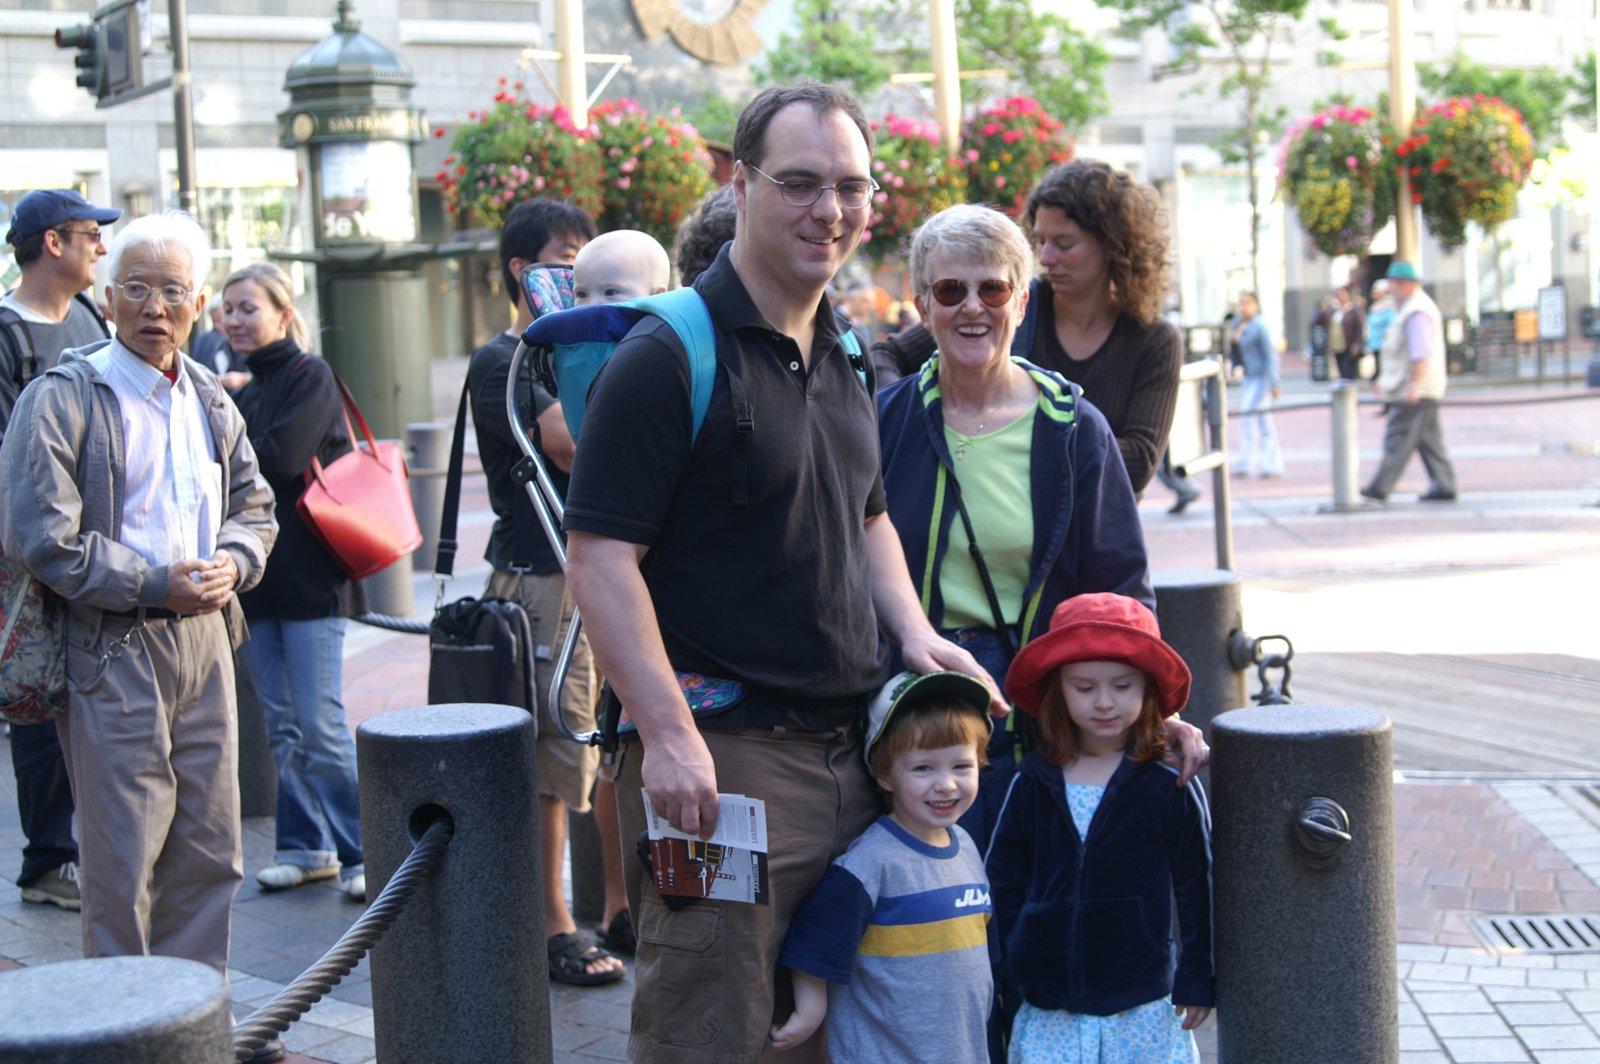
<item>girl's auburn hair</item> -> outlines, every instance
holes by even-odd
[[[1078,755],[1076,727],[1072,722],[1058,681],[1053,677],[1040,704],[1038,718],[1041,737],[1039,751],[1046,760],[1055,765],[1065,765]],[[1146,689],[1140,713],[1130,729],[1128,755],[1133,761],[1141,763],[1162,759],[1167,750],[1165,722],[1154,682],[1146,674]]]

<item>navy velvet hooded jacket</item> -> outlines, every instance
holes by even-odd
[[[1045,631],[1056,604],[1082,592],[1108,591],[1136,598],[1154,611],[1155,603],[1136,500],[1114,437],[1101,413],[1061,376],[1017,358],[1041,390],[1033,430],[1030,477],[1034,528],[1032,556],[1022,604],[1001,604],[1019,613],[1005,619],[1020,626],[1022,644]],[[935,355],[917,373],[889,384],[878,393],[882,475],[890,516],[904,548],[909,571],[918,585],[923,609],[935,627],[943,627],[943,605],[938,578],[958,512],[948,482],[954,471],[944,432]]]
[[[1025,757],[1004,802],[986,860],[1004,974],[1027,1002],[1038,1008],[1107,1016],[1171,995],[1175,1005],[1214,1005],[1209,809],[1199,781],[1175,787],[1175,771],[1162,763],[1124,760],[1113,775],[1091,821],[1087,839],[1081,839],[1068,809],[1062,770],[1035,752]],[[1182,939],[1182,952],[1174,964],[1170,899],[1175,896]]]

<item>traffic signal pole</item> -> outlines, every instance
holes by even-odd
[[[197,216],[197,201],[195,185],[195,153],[186,0],[168,0],[170,45],[172,50],[172,80],[174,112],[175,145],[177,158],[178,199],[180,208],[192,216]]]

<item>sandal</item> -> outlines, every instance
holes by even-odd
[[[557,982],[580,987],[604,986],[622,980],[626,974],[624,967],[609,971],[590,971],[589,966],[597,961],[615,959],[614,955],[599,947],[587,933],[579,931],[551,936],[546,940],[550,978]]]
[[[627,909],[622,909],[613,918],[610,924],[602,929],[599,940],[600,944],[614,954],[634,955],[637,945],[635,931],[631,921],[631,915]]]

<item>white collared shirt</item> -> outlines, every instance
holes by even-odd
[[[154,565],[162,566],[188,559],[208,559],[214,554],[223,512],[222,472],[203,403],[180,357],[176,383],[115,340],[87,359],[108,382],[119,401],[124,442],[124,483],[119,540]]]

